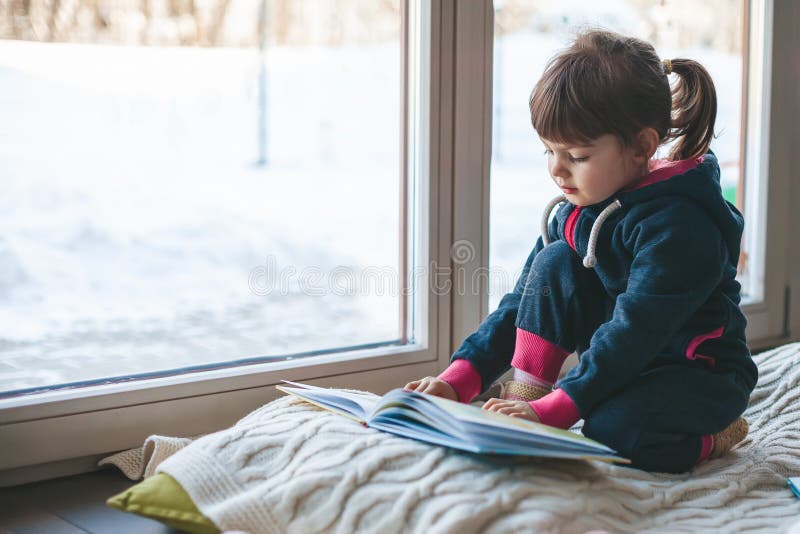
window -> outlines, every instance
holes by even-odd
[[[141,377],[151,377],[249,362],[281,360],[362,347],[399,346],[414,335],[401,319],[407,307],[401,300],[401,108],[403,104],[402,2],[276,0],[122,3],[110,1],[49,4],[35,1],[10,3],[0,44],[4,76],[0,111],[6,127],[0,155],[7,208],[2,210],[0,252],[6,273],[0,298],[0,392],[11,394]]]
[[[37,75],[21,75],[42,98],[53,96],[53,87],[68,89],[84,108],[47,109],[53,113],[54,133],[28,125],[18,116],[0,126],[3,138],[24,145],[21,133],[50,149],[16,159],[14,172],[36,169],[40,197],[20,177],[18,197],[32,204],[48,202],[48,179],[65,189],[73,211],[91,204],[76,230],[71,225],[53,237],[94,242],[82,257],[96,260],[114,245],[150,246],[131,237],[146,231],[159,238],[150,253],[174,254],[186,260],[180,266],[201,263],[198,272],[180,273],[176,266],[160,260],[148,265],[132,252],[119,258],[110,252],[105,259],[121,268],[140,268],[142,284],[164,278],[155,289],[132,285],[125,290],[105,288],[148,310],[169,315],[207,291],[213,304],[245,285],[245,298],[263,303],[262,267],[270,250],[262,246],[268,233],[276,239],[277,263],[390,268],[395,275],[394,292],[374,293],[359,301],[332,295],[303,307],[299,294],[284,296],[294,304],[262,312],[259,318],[245,310],[232,311],[262,338],[255,345],[238,345],[242,333],[201,312],[178,326],[191,328],[193,320],[214,322],[229,334],[217,337],[206,331],[205,344],[188,328],[162,328],[148,322],[152,335],[166,333],[168,340],[147,339],[148,335],[129,342],[138,356],[145,353],[137,343],[176,347],[176,354],[207,353],[211,366],[192,369],[197,359],[132,380],[82,382],[81,387],[50,389],[0,398],[0,440],[4,451],[15,451],[0,460],[0,482],[52,475],[86,467],[90,456],[135,445],[152,432],[191,435],[228,426],[248,411],[279,395],[273,387],[280,379],[305,380],[322,385],[358,386],[381,392],[444,367],[450,353],[450,318],[443,314],[451,296],[448,292],[450,226],[437,223],[451,192],[453,78],[455,6],[417,2],[344,2],[366,12],[398,8],[378,25],[380,39],[330,49],[317,42],[288,46],[282,56],[278,44],[259,51],[254,44],[235,40],[221,49],[167,47],[162,54],[148,46],[22,43],[19,38],[0,41],[5,50],[27,50],[26,69],[42,69]],[[298,26],[286,39],[306,37],[308,6],[343,6],[342,2],[267,2],[269,10],[283,4],[297,10]],[[81,164],[96,175],[81,194],[59,184],[47,168],[73,167],[71,178],[82,184]],[[76,88],[74,65],[56,57],[91,56],[81,72],[105,83],[101,93],[88,81]],[[118,161],[67,135],[72,126],[124,159]],[[120,331],[108,330],[94,337],[89,356],[102,357],[96,346],[120,342]],[[82,287],[56,287],[62,296],[75,289],[90,289],[95,278],[80,272],[69,281]],[[96,227],[85,219],[109,214],[121,218],[116,228]],[[118,129],[103,137],[92,129],[113,114]],[[158,308],[179,283],[183,299],[166,311]],[[93,264],[60,265],[55,253],[42,270],[75,268],[76,272]],[[279,322],[282,337],[267,343],[260,329]],[[108,312],[95,302],[73,301],[78,309]],[[159,81],[136,80],[131,64]],[[130,156],[123,142],[152,149]],[[7,392],[14,377],[8,367],[0,371]],[[52,222],[20,219],[36,231]],[[101,181],[106,170],[130,189],[121,191],[117,181]],[[303,97],[281,108],[278,95]],[[72,82],[44,76],[49,66]],[[250,357],[276,354],[275,362],[251,361]],[[18,62],[16,54],[1,54],[3,65]],[[64,384],[62,376],[45,377],[40,383]],[[17,106],[33,92],[14,92]],[[4,161],[10,161],[16,150],[0,148]],[[225,271],[226,262],[241,262],[239,271]],[[102,428],[97,441],[87,442],[86,434]],[[48,475],[31,475],[31,466],[41,466]],[[164,221],[176,224],[171,232],[158,229]],[[335,18],[360,19],[335,9]],[[92,66],[116,65],[110,74]],[[258,106],[259,97],[273,102],[272,106]],[[113,268],[104,282],[114,286]],[[3,31],[9,32],[9,19],[3,18]],[[52,140],[72,143],[75,151]],[[319,27],[326,36],[329,21]],[[432,280],[443,289],[431,291]],[[175,152],[163,143],[177,143]],[[302,131],[300,121],[312,122]]]

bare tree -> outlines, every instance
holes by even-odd
[[[216,46],[222,44],[220,40],[221,36],[221,30],[225,22],[226,15],[230,4],[230,0],[219,0],[217,8],[210,24],[209,31],[207,36],[208,40],[206,44],[213,46]]]

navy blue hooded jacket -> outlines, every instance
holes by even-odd
[[[691,164],[692,168],[660,180],[621,190],[602,202],[581,207],[574,222],[573,248],[596,273],[614,303],[612,316],[595,331],[576,366],[557,383],[584,415],[648,369],[663,364],[691,365],[701,357],[717,369],[734,369],[753,390],[758,374],[745,340],[746,320],[740,308],[740,285],[736,278],[744,222],[742,214],[722,196],[718,161],[712,150]],[[462,344],[450,360],[467,359],[481,376],[483,392],[509,367],[515,344],[515,321],[533,257],[547,244],[540,236],[512,292],[504,295],[499,305]],[[577,207],[564,201],[547,225],[548,242],[567,239],[565,229],[568,217]],[[596,238],[595,246],[589,246],[592,232]]]

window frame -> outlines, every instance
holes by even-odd
[[[798,86],[797,73],[791,69],[792,59],[782,43],[795,38],[790,27],[798,22],[798,9],[788,3],[771,0],[745,0],[746,41],[745,68],[748,78],[745,82],[743,97],[743,145],[745,238],[752,260],[764,257],[764,265],[754,264],[755,276],[762,281],[763,294],[758,302],[744,302],[741,306],[748,321],[746,333],[751,350],[756,351],[798,339],[798,327],[790,328],[791,287],[794,283],[797,296],[797,280],[792,282],[789,259],[798,252],[798,243],[792,241],[790,231],[792,224],[781,224],[787,221],[799,222],[796,210],[792,210],[791,154],[797,147],[797,140],[786,134],[795,130],[785,110],[797,106],[792,97],[792,87],[796,91]],[[748,220],[756,217],[758,224],[748,224]],[[748,185],[753,186],[756,191],[748,191]]]

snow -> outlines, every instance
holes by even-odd
[[[396,46],[336,50],[275,50],[268,55],[269,89],[269,166],[257,166],[257,54],[250,50],[158,49],[1,42],[0,47],[0,116],[4,117],[0,147],[0,276],[0,391],[131,374],[265,355],[276,355],[397,339],[398,295],[361,289],[363,266],[395,266],[398,262],[399,52]],[[273,278],[251,277],[272,265]]]
[[[96,46],[0,41],[0,354],[0,392],[205,365],[257,356],[274,356],[398,339],[398,271],[399,51],[396,44],[358,48],[274,48],[267,51],[268,165],[258,166],[258,82],[260,59],[256,50]],[[540,148],[527,116],[527,97],[546,60],[564,40],[523,31],[496,40],[495,131],[491,192],[491,310],[512,286],[538,234],[542,206],[559,192],[549,180]],[[718,130],[724,132],[713,146],[723,160],[737,157],[741,58],[695,49],[681,53],[702,60],[716,80],[720,99]],[[377,271],[395,291],[376,291],[364,278],[368,270]],[[735,183],[734,168],[723,171],[725,181]]]

